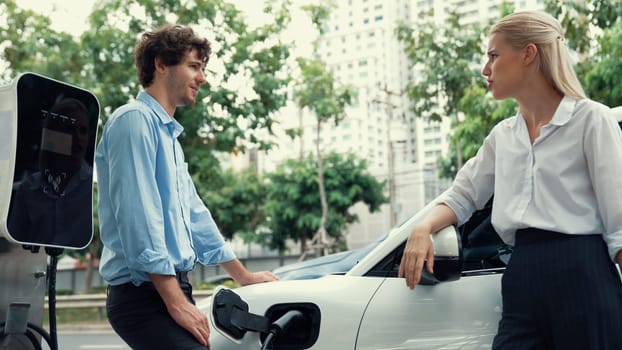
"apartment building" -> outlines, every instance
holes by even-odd
[[[316,120],[307,110],[300,110],[292,103],[282,110],[280,121],[282,129],[303,127],[304,132],[301,138],[292,140],[284,136],[279,138],[279,149],[260,159],[260,168],[271,169],[282,160],[314,152],[317,141],[323,151],[352,152],[367,160],[370,172],[380,180],[387,181],[392,204],[383,206],[381,212],[370,214],[364,205],[359,204],[352,209],[360,217],[360,222],[351,226],[347,236],[349,247],[356,248],[374,240],[410,216],[449,186],[449,181],[437,178],[437,158],[446,155],[452,119],[445,116],[441,122],[431,122],[414,114],[410,108],[410,102],[403,92],[408,82],[417,78],[417,72],[413,70],[403,51],[402,44],[396,39],[395,30],[398,21],[416,25],[422,19],[419,14],[434,9],[434,21],[443,24],[450,9],[455,8],[461,13],[464,23],[483,22],[499,18],[502,0],[337,0],[325,33],[319,40],[318,53],[334,73],[337,81],[354,86],[359,91],[356,100],[347,110],[347,117],[338,125],[326,123],[320,132],[320,138],[316,139]],[[516,9],[543,8],[542,0],[516,0],[511,2]],[[300,31],[300,39],[309,38],[308,28]]]

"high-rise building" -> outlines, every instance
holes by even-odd
[[[395,28],[400,21],[415,26],[421,19],[428,22],[429,18],[421,18],[419,14],[434,9],[434,21],[443,24],[450,9],[454,8],[461,13],[464,23],[485,22],[499,18],[502,0],[338,0],[325,29],[325,34],[319,39],[318,54],[333,72],[338,83],[353,85],[359,93],[354,102],[347,110],[347,117],[338,125],[324,123],[317,140],[315,117],[306,110],[301,111],[292,103],[282,111],[280,123],[283,129],[300,128],[304,130],[302,137],[293,140],[283,137],[279,139],[280,149],[259,162],[275,164],[284,159],[314,152],[317,141],[323,151],[352,152],[367,160],[370,172],[381,181],[387,181],[388,187],[387,195],[392,199],[390,205],[385,205],[379,213],[370,214],[364,205],[356,204],[353,211],[359,216],[360,222],[351,226],[347,238],[350,247],[357,247],[375,239],[411,215],[449,186],[449,181],[437,178],[437,159],[447,153],[451,121],[450,117],[444,117],[441,122],[431,122],[414,114],[410,108],[410,102],[403,92],[406,85],[417,76],[406,56],[402,44],[396,39]],[[517,0],[509,2],[517,9],[542,8],[542,0]],[[260,168],[271,168],[263,163]],[[300,33],[304,38],[308,34]]]

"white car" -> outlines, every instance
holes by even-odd
[[[213,349],[225,350],[286,349],[356,350],[403,349],[490,349],[502,313],[501,288],[501,277],[511,254],[511,248],[503,244],[490,224],[490,202],[484,209],[475,213],[467,223],[458,228],[449,227],[433,235],[435,254],[434,276],[425,274],[421,284],[412,290],[407,287],[403,278],[396,278],[406,239],[413,224],[430,210],[430,204],[392,232],[345,275],[332,275],[310,280],[287,280],[243,287],[232,290],[221,288],[197,305],[209,316],[211,331],[210,341]],[[614,109],[617,120],[622,122],[622,106]]]
[[[381,349],[479,349],[490,348],[501,314],[500,278],[511,251],[499,239],[488,220],[489,207],[475,214],[470,222],[457,229],[451,226],[433,235],[435,253],[435,276],[425,275],[422,284],[412,290],[407,287],[403,278],[396,278],[402,251],[411,226],[432,207],[428,206],[391,232],[386,239],[344,275],[332,275],[310,280],[292,280],[252,285],[231,290],[219,288],[211,298],[202,301],[197,305],[209,316],[212,348],[220,350],[235,349]],[[291,325],[266,344],[266,337],[270,329],[281,330],[270,325],[290,310],[296,310],[302,313]]]

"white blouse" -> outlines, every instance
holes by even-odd
[[[602,234],[612,259],[622,247],[622,142],[621,131],[609,108],[588,99],[578,100],[566,96],[562,100],[549,124],[542,127],[539,137],[531,145],[525,120],[520,113],[497,124],[487,137],[475,157],[469,160],[457,174],[453,186],[440,197],[438,202],[447,204],[456,214],[460,225],[464,223],[476,209],[480,209],[493,194],[492,224],[506,244],[514,245],[516,229],[531,227],[571,234]]]

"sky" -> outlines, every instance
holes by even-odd
[[[78,1],[56,0],[43,1],[39,0],[19,0],[18,6],[25,9],[29,9],[49,16],[52,21],[52,29],[59,31],[64,31],[76,35],[81,34],[88,26],[87,18],[96,0],[82,0]]]
[[[18,0],[18,7],[32,10],[48,16],[52,20],[51,28],[56,31],[63,31],[78,37],[89,28],[88,19],[96,0]],[[311,55],[312,50],[310,40],[305,40],[300,38],[310,39],[309,33],[315,31],[308,17],[300,8],[304,3],[313,2],[313,0],[294,0],[290,14],[292,18],[290,27],[282,33],[281,39],[285,42],[295,42],[295,47],[291,50],[294,57]],[[264,0],[226,0],[247,14],[245,18],[250,26],[258,25],[270,17],[263,17],[257,14],[262,13]],[[0,69],[2,69],[2,62],[0,62]]]
[[[81,0],[77,1],[61,0],[49,0],[45,1],[37,0],[18,0],[18,7],[32,10],[47,15],[52,21],[52,29],[59,31],[63,31],[78,36],[88,28],[87,18],[91,11],[96,0]],[[247,18],[249,24],[254,25],[253,20],[262,17],[256,15],[262,11],[264,1],[258,0],[227,0],[233,3],[241,10],[249,14]],[[299,16],[304,16],[301,11],[295,11],[299,7],[294,5],[295,9],[291,12],[292,18],[292,23],[300,23]],[[308,28],[292,28],[293,33],[288,33],[285,35],[294,35],[301,32],[307,32]]]

